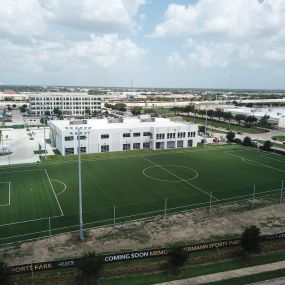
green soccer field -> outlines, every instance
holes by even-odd
[[[249,205],[254,193],[255,197],[270,196],[281,197],[282,180],[285,176],[285,159],[281,157],[251,149],[237,146],[214,147],[147,152],[134,152],[87,156],[82,161],[82,179],[84,220],[85,228],[113,224],[115,212],[116,223],[162,214],[166,209],[167,213],[183,211],[200,207],[243,200]],[[51,234],[73,231],[78,229],[78,168],[76,160],[66,160],[57,162],[18,166],[4,167],[0,168],[0,243],[7,243],[19,240],[31,239]]]

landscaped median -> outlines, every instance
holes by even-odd
[[[219,250],[198,252],[191,254],[190,258],[184,267],[182,273],[178,276],[169,276],[167,269],[167,263],[168,261],[166,257],[159,257],[154,259],[136,260],[125,262],[111,263],[105,266],[100,283],[102,285],[140,285],[157,284],[174,280],[179,280],[212,274],[219,272],[225,272],[238,269],[279,262],[284,260],[285,252],[285,243],[284,240],[269,242],[264,245],[262,254],[252,256],[251,261],[242,261],[240,258],[238,248],[227,248]],[[23,275],[17,275],[13,276],[12,281],[24,285],[76,285],[79,280],[76,280],[77,272],[77,268],[70,268],[61,270],[27,273]],[[254,282],[273,278],[285,276],[285,269],[267,272],[263,274],[254,274],[244,277],[237,278],[211,283],[211,285],[224,285],[228,284],[235,285],[248,284],[246,281]]]
[[[263,242],[263,254],[255,255],[249,259],[245,259],[241,256],[239,247],[240,239],[236,239],[222,240],[196,244],[180,246],[186,251],[190,253],[188,261],[179,275],[173,277],[167,273],[168,256],[171,252],[172,247],[131,252],[125,252],[101,255],[102,258],[105,263],[105,268],[102,275],[101,284],[111,284],[115,285],[120,284],[138,285],[159,283],[179,279],[187,278],[232,270],[269,263],[277,262],[284,260],[285,252],[285,232],[280,234],[263,236],[262,240],[267,242]],[[43,282],[42,275],[47,280],[53,284],[77,284],[73,283],[76,278],[76,265],[78,259],[63,260],[50,262],[27,264],[11,267],[15,275],[12,280],[22,280],[27,281],[33,279],[34,284],[52,284]],[[38,278],[43,283],[37,283]],[[62,283],[56,283],[59,278]],[[49,273],[46,271],[55,269]],[[16,273],[24,273],[20,276]],[[62,282],[62,277],[66,282]],[[31,284],[29,283],[20,283],[23,284]],[[57,272],[56,276],[54,272]]]

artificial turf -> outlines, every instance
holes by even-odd
[[[93,227],[113,223],[115,210],[116,222],[122,222],[127,220],[141,218],[153,215],[163,214],[166,206],[168,212],[181,211],[199,207],[208,207],[211,200],[212,205],[231,201],[232,197],[243,196],[233,200],[250,200],[255,190],[255,197],[270,195],[281,195],[281,182],[285,175],[285,158],[239,146],[224,146],[219,147],[185,149],[145,152],[131,152],[111,155],[85,156],[82,162],[82,182],[84,221],[86,227]],[[76,160],[68,160],[56,162],[4,167],[0,168],[0,244],[48,235],[51,224],[52,234],[78,229],[78,166]],[[276,190],[267,194],[263,192]]]

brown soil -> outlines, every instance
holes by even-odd
[[[8,264],[19,264],[44,261],[72,257],[81,256],[84,252],[95,251],[98,253],[107,252],[114,252],[164,246],[176,243],[189,243],[224,238],[231,236],[240,235],[244,228],[250,225],[254,224],[258,226],[263,234],[271,234],[285,231],[285,204],[269,205],[270,201],[256,201],[256,209],[249,211],[250,205],[249,201],[237,204],[215,207],[210,214],[208,209],[197,210],[186,213],[168,215],[165,221],[162,217],[158,217],[147,220],[138,221],[118,226],[115,231],[115,235],[112,227],[107,227],[88,230],[84,241],[79,241],[79,233],[74,233],[64,234],[52,237],[51,241],[52,247],[49,247],[49,239],[43,239],[25,243],[0,247],[0,253]]]

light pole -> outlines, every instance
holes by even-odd
[[[204,141],[204,148],[206,143],[206,139],[207,125],[207,108],[208,108],[206,105],[206,112],[205,125]]]
[[[45,156],[45,160],[47,160],[46,151],[46,134],[45,130],[46,122],[46,115],[44,112],[44,148]]]
[[[81,153],[80,146],[80,129],[79,127],[77,132],[78,146],[78,183],[79,189],[78,187],[79,193],[79,217],[80,235],[80,239],[81,241],[84,240],[83,224],[82,207],[82,191],[81,174],[81,162],[80,151]]]

